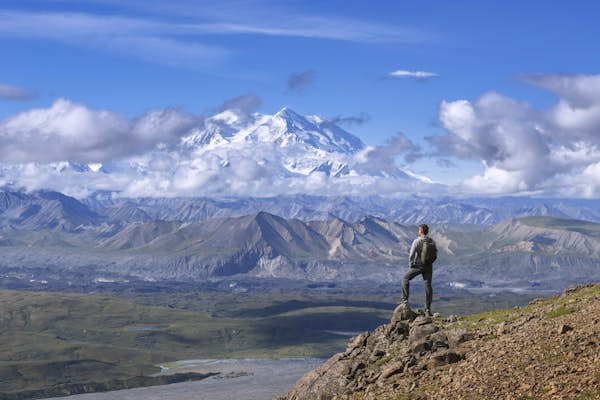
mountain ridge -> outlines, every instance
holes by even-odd
[[[4,256],[0,263],[0,271],[21,271],[41,280],[64,279],[74,274],[91,281],[109,276],[114,280],[182,280],[203,281],[227,277],[272,278],[318,281],[339,281],[368,280],[392,283],[401,280],[411,243],[416,234],[416,227],[385,219],[376,215],[364,216],[354,221],[329,215],[318,219],[287,218],[265,211],[233,216],[221,215],[199,221],[153,217],[149,208],[161,206],[161,200],[154,199],[145,206],[128,201],[120,208],[90,207],[71,198],[61,197],[62,203],[54,199],[59,195],[44,193],[38,194],[3,194],[0,212],[0,243]],[[450,286],[492,290],[499,288],[555,288],[567,282],[581,283],[600,275],[600,224],[554,219],[544,221],[539,219],[511,220],[491,226],[432,225],[432,237],[438,242],[439,259],[436,265],[436,280]],[[114,220],[110,215],[124,215],[124,219]],[[190,213],[189,209],[183,207],[177,212]]]
[[[552,298],[534,300],[528,306],[463,317],[436,317],[432,319],[419,314],[402,305],[396,309],[389,323],[350,339],[344,352],[336,354],[315,370],[304,375],[289,392],[277,400],[368,400],[486,398],[591,399],[600,397],[600,340],[600,284],[566,288],[561,295]]]

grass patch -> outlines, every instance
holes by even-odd
[[[575,310],[572,308],[562,305],[561,305],[556,308],[548,312],[544,315],[544,319],[547,320],[551,320],[561,316],[573,313]]]
[[[384,356],[373,363],[369,366],[369,369],[375,369],[385,364],[393,359],[393,355],[389,354],[389,355]]]
[[[478,314],[469,315],[462,317],[458,324],[464,326],[468,328],[475,329],[480,328],[486,326],[495,325],[505,321],[511,321],[517,318],[518,316],[514,309],[504,309],[502,310],[496,310]]]
[[[598,390],[588,390],[586,391],[581,393],[574,398],[577,400],[595,400],[599,398],[600,396],[600,391]]]

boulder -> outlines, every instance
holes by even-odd
[[[402,372],[404,370],[405,364],[403,361],[395,361],[393,362],[388,364],[382,371],[379,379],[381,380],[389,378],[389,377]]]
[[[447,331],[446,333],[448,340],[448,342],[451,347],[455,347],[462,343],[472,339],[472,337],[465,328],[455,328]]]
[[[352,352],[354,350],[361,347],[364,347],[369,336],[369,332],[365,332],[351,339],[347,346],[346,353],[348,354]]]
[[[416,341],[410,342],[410,346],[409,348],[410,350],[413,354],[418,355],[427,351],[431,350],[432,346],[432,342],[428,340],[424,339]]]
[[[564,334],[574,329],[569,325],[567,324],[561,324],[558,328],[558,334]]]
[[[438,331],[440,329],[431,323],[417,325],[413,324],[409,333],[409,342],[414,342],[419,341],[424,339],[428,336]]]
[[[434,351],[438,349],[445,348],[445,349],[449,348],[449,342],[447,336],[443,332],[439,331],[430,335],[431,347]]]
[[[496,332],[497,336],[500,336],[509,333],[510,330],[508,325],[507,322],[502,322],[497,326],[497,330]]]
[[[449,364],[455,363],[461,360],[463,358],[460,354],[450,350],[444,350],[436,352],[431,355],[429,365],[432,367],[438,367]]]
[[[391,323],[394,324],[401,321],[413,321],[418,315],[413,311],[410,308],[407,303],[400,303],[393,312],[391,320]]]

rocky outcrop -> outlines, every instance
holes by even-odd
[[[395,310],[389,324],[383,325],[372,332],[366,332],[352,339],[344,352],[336,354],[317,369],[306,374],[283,399],[292,400],[305,400],[348,399],[359,393],[369,398],[376,399],[370,393],[387,385],[390,379],[397,375],[417,376],[421,371],[455,363],[463,358],[456,346],[469,338],[466,331],[456,329],[447,331],[441,330],[431,317],[412,311],[408,306],[400,305]]]
[[[353,338],[344,352],[335,355],[319,368],[305,375],[282,400],[355,400],[488,399],[600,399],[600,285],[589,285],[582,287],[569,287],[562,295],[547,299],[536,299],[526,306],[463,317],[436,318],[432,319],[415,313],[402,305],[396,309],[390,323]]]

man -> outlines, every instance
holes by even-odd
[[[409,282],[418,275],[422,275],[425,283],[426,305],[425,314],[431,317],[431,305],[433,292],[432,289],[432,265],[437,257],[437,250],[434,240],[428,237],[429,227],[425,224],[419,225],[418,236],[413,242],[409,254],[409,268],[403,279],[403,292],[402,303],[408,304],[409,292]]]

